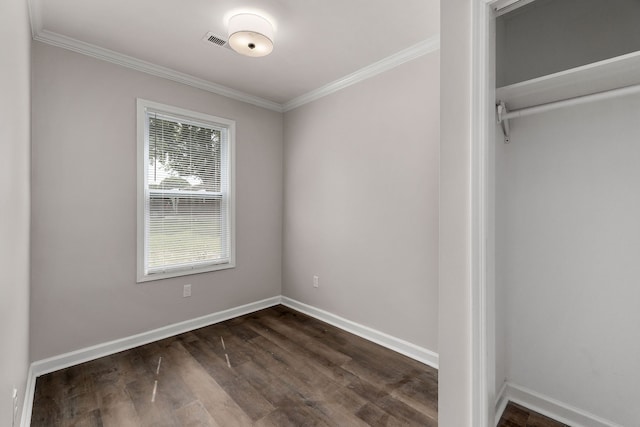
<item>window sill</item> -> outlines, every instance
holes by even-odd
[[[147,274],[138,273],[136,282],[141,283],[158,280],[204,273],[222,270],[235,268],[235,262],[228,262],[226,263],[216,264],[194,268],[176,270]]]

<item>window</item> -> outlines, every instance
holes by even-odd
[[[137,279],[140,282],[235,267],[233,174],[235,121],[225,119],[138,99],[138,242]]]

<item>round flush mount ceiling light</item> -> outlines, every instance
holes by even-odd
[[[273,38],[274,32],[273,27],[269,21],[259,15],[248,13],[242,13],[233,16],[229,19],[228,30],[228,42],[232,49],[241,54],[252,57],[260,57],[265,56],[272,52],[273,48]]]

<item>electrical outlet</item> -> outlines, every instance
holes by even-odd
[[[183,290],[183,297],[190,297],[191,295],[191,284],[186,284],[188,285],[184,285]]]
[[[314,288],[318,288],[319,286],[319,276],[315,275],[313,277],[313,286]]]

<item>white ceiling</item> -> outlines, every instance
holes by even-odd
[[[30,0],[34,37],[42,40],[59,35],[123,54],[280,104],[290,101],[405,49],[438,36],[439,30],[439,0]],[[244,57],[230,50],[201,41],[205,34],[210,31],[226,38],[226,20],[232,14],[243,11],[261,12],[275,24],[275,48],[271,55],[261,58]]]

